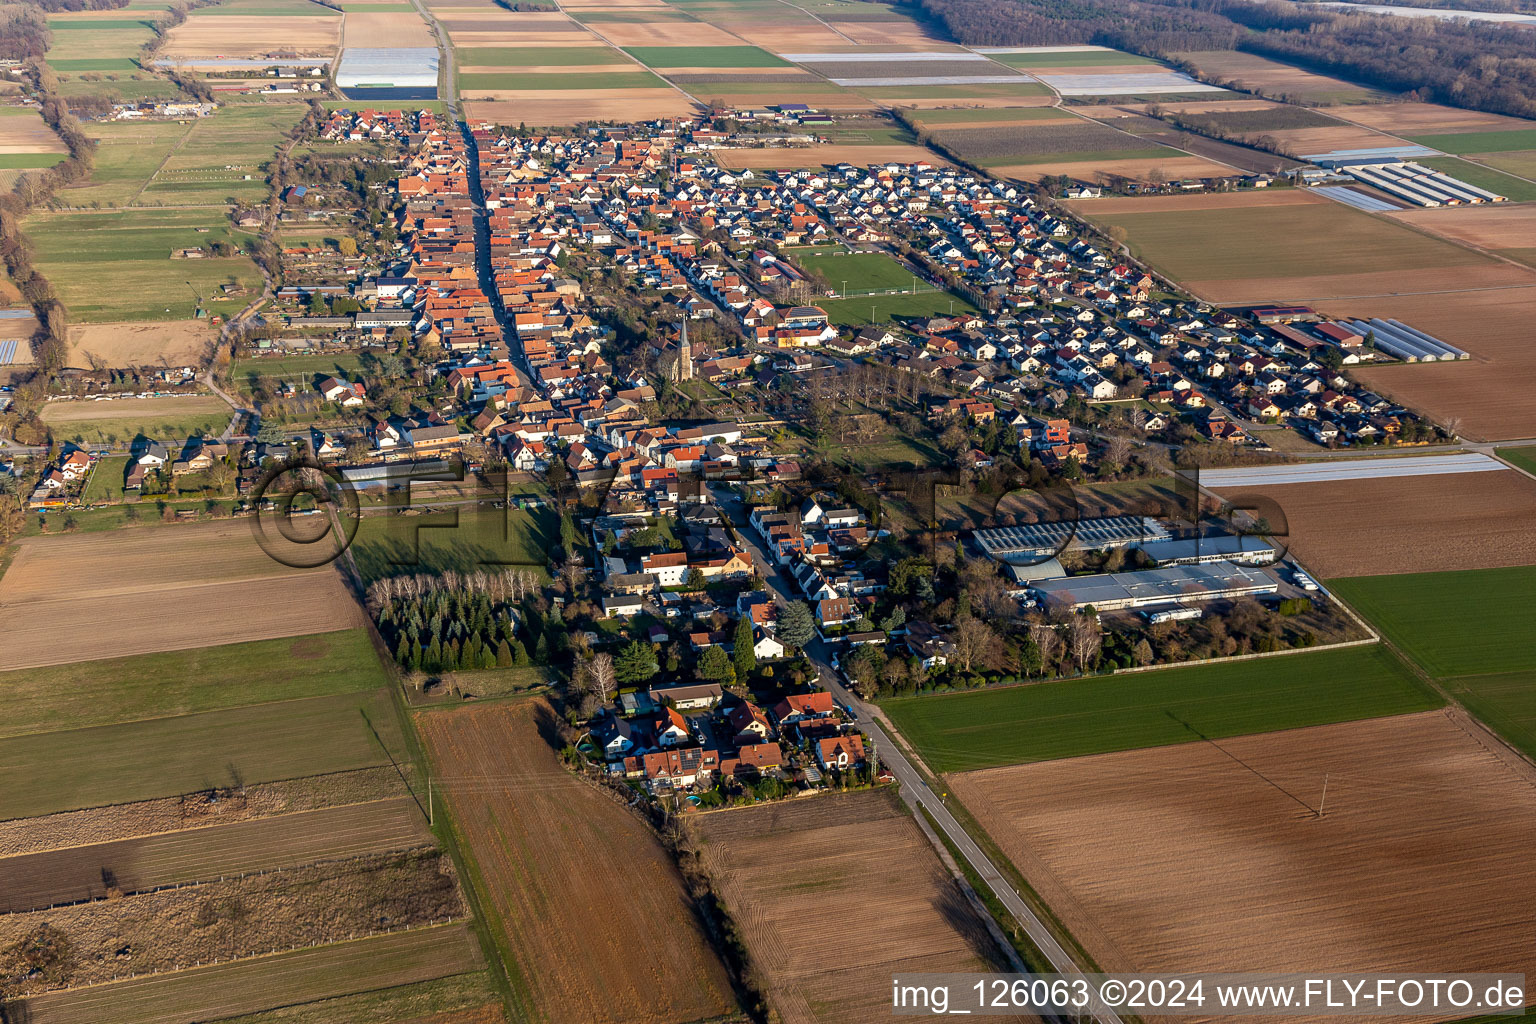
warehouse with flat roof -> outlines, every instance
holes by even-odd
[[[1064,550],[1107,550],[1170,540],[1170,533],[1153,518],[1145,516],[1119,516],[1071,521],[1058,521],[976,530],[972,537],[986,554],[1000,561],[1022,563],[1052,557]]]
[[[1228,560],[1201,564],[1173,566],[1135,572],[1102,574],[1037,581],[1030,585],[1031,592],[1048,608],[1076,611],[1090,605],[1100,612],[1159,605],[1195,605],[1222,598],[1275,593],[1279,588],[1278,581],[1265,570],[1240,566]]]

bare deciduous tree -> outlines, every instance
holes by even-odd
[[[606,653],[600,653],[584,666],[585,676],[592,691],[602,704],[606,705],[612,697],[616,687],[616,677],[612,657]]]

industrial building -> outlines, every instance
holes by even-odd
[[[1374,345],[1387,354],[1408,362],[1427,362],[1468,359],[1467,352],[1396,320],[1374,318],[1368,321],[1350,320],[1339,321],[1339,325],[1363,337],[1374,335]]]
[[[1270,565],[1276,560],[1276,550],[1258,535],[1217,535],[1143,544],[1140,549],[1160,567],[1205,564],[1221,561],[1250,565]]]
[[[351,99],[436,99],[439,73],[439,51],[433,47],[379,48],[347,47],[342,52],[336,74],[336,85]]]
[[[1059,521],[977,530],[972,536],[986,554],[1000,561],[1011,563],[1024,563],[1054,556],[1064,550],[1101,550],[1138,546],[1171,539],[1169,532],[1152,518],[1144,516],[1119,516],[1071,521]]]
[[[1160,605],[1195,605],[1222,598],[1275,593],[1280,588],[1276,579],[1264,570],[1240,566],[1230,561],[1222,560],[1199,565],[1181,565],[1135,572],[1102,574],[1038,581],[1030,585],[1031,592],[1046,607],[1074,611],[1090,605],[1100,612]]]
[[[1416,163],[1403,161],[1353,164],[1340,168],[1356,179],[1400,200],[1424,207],[1505,202],[1506,197],[1477,187],[1451,176]]]

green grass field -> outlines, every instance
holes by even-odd
[[[0,729],[0,738],[200,713],[234,707],[375,689],[388,683],[364,629],[354,629],[311,635],[167,652],[41,668],[0,672],[0,688],[10,705]]]
[[[1536,567],[1511,568],[1348,578],[1331,581],[1337,592],[1431,674],[1439,677],[1536,670],[1536,645],[1530,642],[1529,600],[1536,591]]]
[[[992,59],[1016,68],[1063,68],[1146,65],[1160,66],[1155,60],[1119,51],[1080,51],[1076,52],[1047,52],[1000,54],[990,54]]]
[[[68,154],[60,152],[58,153],[0,153],[0,169],[33,169],[50,167],[64,159]]]
[[[1498,169],[1455,157],[1442,157],[1438,158],[1419,159],[1415,162],[1443,172],[1475,186],[1503,195],[1512,201],[1519,202],[1536,200],[1536,184]],[[1530,170],[1536,173],[1536,161]]]
[[[382,690],[308,698],[191,715],[0,739],[0,820],[181,794],[219,786],[281,780],[387,764],[391,758],[374,735],[374,729],[394,751],[401,747],[398,718],[389,692]]]
[[[1440,706],[1441,700],[1418,681],[1394,655],[1378,645],[1204,666],[1176,667],[1150,672],[886,701],[883,708],[934,771],[949,772],[1171,744],[1421,711]]]
[[[72,419],[69,413],[98,411],[100,407],[97,403],[54,403],[46,407],[44,420],[58,437],[79,443],[111,443],[130,440],[140,434],[165,439],[183,439],[198,434],[219,434],[229,422],[232,410],[220,399],[210,395],[176,399],[173,407],[160,400],[147,400],[156,403],[154,411],[134,411],[134,406],[141,400],[130,399],[118,401],[125,414],[104,419]]]
[[[622,89],[665,88],[666,84],[661,78],[647,71],[630,72],[550,73],[528,74],[504,73],[473,73],[459,76],[458,83],[461,93],[467,94],[477,90],[515,90]]]
[[[214,301],[222,285],[232,281],[259,294],[262,276],[248,257],[172,261],[170,254],[175,248],[204,247],[218,239],[243,247],[250,237],[230,229],[223,210],[140,210],[94,213],[37,214],[27,219],[25,229],[37,249],[36,263],[51,279],[76,320],[87,322],[190,319],[198,303],[194,289],[204,297],[214,312],[235,312],[243,302],[239,298],[222,304]]]
[[[647,66],[660,69],[683,68],[749,68],[790,66],[788,62],[765,50],[754,46],[721,45],[717,46],[647,46],[625,47],[624,51]]]
[[[975,311],[975,307],[965,300],[943,291],[933,290],[916,294],[904,294],[825,300],[818,303],[828,314],[832,322],[840,326],[858,326],[890,323],[894,318],[922,317]]]
[[[527,510],[466,506],[418,516],[363,516],[351,549],[360,573],[368,580],[409,571],[474,571],[478,569],[526,568],[544,572],[559,536],[558,516],[550,509]]]
[[[1479,718],[1528,755],[1536,758],[1536,647],[1530,643],[1529,600],[1536,587],[1536,567],[1513,568],[1352,578],[1332,581],[1333,588]]]
[[[879,253],[855,253],[844,255],[806,256],[798,258],[801,265],[808,272],[821,272],[841,295],[845,290],[852,293],[913,287],[914,276],[887,254]],[[919,282],[918,287],[927,288],[926,284]]]
[[[1496,449],[1496,454],[1499,458],[1518,466],[1529,472],[1536,473],[1536,447],[1507,447]]]
[[[1493,263],[1488,258],[1371,215],[1334,205],[1323,206],[1272,205],[1225,209],[1194,209],[1163,212],[1103,213],[1087,204],[1077,207],[1079,213],[1098,223],[1125,227],[1134,254],[1151,263],[1175,280],[1220,281],[1264,277],[1342,275],[1387,270],[1402,271]],[[1311,239],[1327,235],[1329,245],[1319,248]]]
[[[1536,180],[1536,150],[1522,150],[1503,153],[1478,155],[1474,159],[1481,165],[1487,165],[1509,174],[1525,179]]]
[[[501,67],[510,71],[525,67],[554,66],[586,66],[622,62],[621,58],[607,47],[579,46],[562,47],[554,46],[548,48],[528,47],[468,47],[455,49],[455,58],[458,67]]]
[[[1536,149],[1536,129],[1487,131],[1409,136],[1410,141],[1451,154],[1492,153]]]
[[[107,456],[98,460],[83,495],[83,501],[88,504],[110,503],[122,500],[124,493],[123,486],[130,456]]]
[[[343,376],[360,372],[362,364],[360,355],[353,353],[342,353],[333,355],[289,356],[257,358],[240,360],[231,368],[230,379],[243,386],[248,386],[258,377],[265,376],[280,380],[311,382],[316,375]]]

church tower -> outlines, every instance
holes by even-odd
[[[691,346],[688,336],[688,328],[687,319],[682,320],[679,354],[675,372],[677,381],[693,380],[694,373]]]

